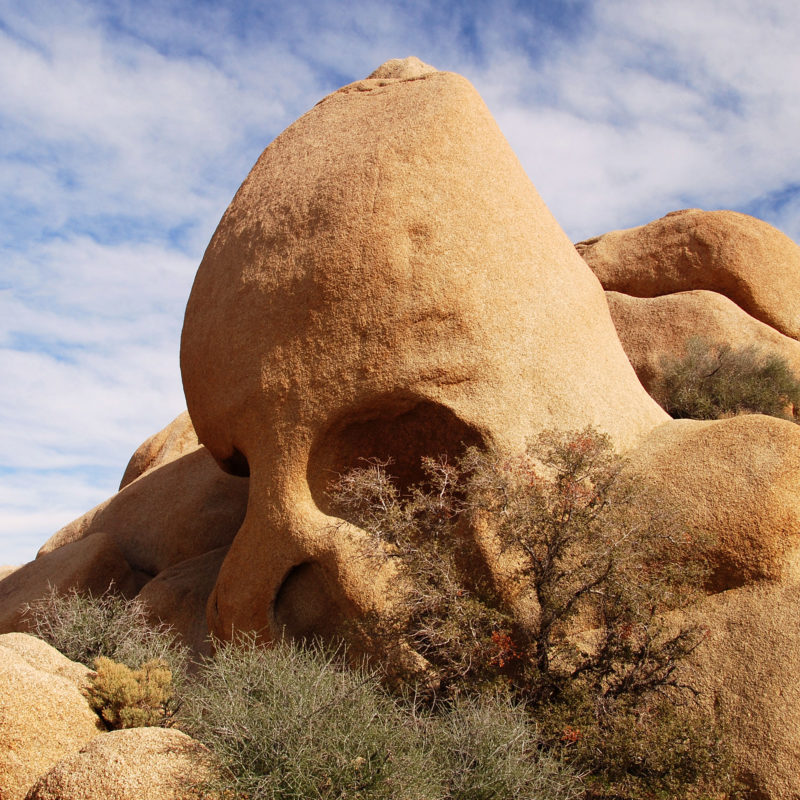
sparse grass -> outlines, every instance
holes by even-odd
[[[724,343],[713,343],[700,337],[693,337],[687,342],[685,356],[678,358],[664,358],[661,363],[662,375],[654,389],[654,397],[670,415],[676,418],[717,419],[744,413],[759,413],[792,420],[792,409],[800,409],[800,378],[793,373],[785,359],[753,347],[735,349]]]
[[[576,772],[541,748],[536,729],[521,706],[502,696],[491,698],[460,698],[430,711],[412,701],[390,698],[373,672],[345,667],[342,653],[332,653],[316,642],[303,649],[286,642],[264,649],[251,637],[242,637],[237,643],[220,645],[214,657],[206,661],[186,697],[183,725],[188,732],[208,746],[219,759],[219,778],[207,788],[226,797],[254,800],[317,800],[382,798],[400,800],[574,800],[582,795],[583,785]]]

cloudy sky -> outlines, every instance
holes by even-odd
[[[175,0],[0,0],[0,465],[0,564],[27,562],[52,532],[114,492],[132,450],[185,408],[177,360],[183,311],[197,264],[220,216],[259,153],[279,132],[331,90],[366,75],[386,59],[414,54],[439,68],[463,73],[477,86],[546,202],[573,240],[645,222],[681,207],[732,208],[762,217],[800,242],[800,4],[795,0],[503,0],[482,3],[425,0],[314,2]]]

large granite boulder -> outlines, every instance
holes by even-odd
[[[189,410],[200,440],[227,471],[252,476],[247,516],[226,558],[208,608],[211,631],[225,637],[235,628],[258,630],[266,637],[329,632],[341,618],[379,608],[393,593],[393,570],[361,559],[360,533],[328,515],[327,483],[365,457],[390,457],[401,485],[418,478],[421,455],[455,454],[466,444],[488,444],[521,450],[527,437],[547,428],[576,428],[591,422],[628,448],[666,417],[639,385],[616,336],[601,287],[542,202],[475,89],[463,78],[408,59],[385,64],[368,77],[329,95],[270,144],[240,188],[217,229],[200,266],[187,307],[181,345],[182,374]]]

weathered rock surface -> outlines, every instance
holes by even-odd
[[[217,579],[221,565],[228,550],[225,546],[179,563],[165,570],[144,586],[138,596],[147,606],[154,619],[169,625],[179,637],[197,655],[210,655],[209,634],[206,618],[206,606]]]
[[[792,338],[800,339],[800,247],[782,233],[765,222],[737,212],[690,209],[674,212],[644,226],[612,232],[577,244],[576,248],[598,277],[605,289],[641,297],[654,297],[671,293],[699,289],[715,291],[728,297],[750,315]]]
[[[186,800],[205,796],[199,789],[199,784],[211,774],[209,751],[202,745],[178,730],[161,728],[137,728],[108,732],[94,739],[77,753],[65,757],[37,780],[26,800]]]
[[[163,429],[149,438],[135,451],[126,468],[119,488],[122,489],[145,472],[174,460],[200,447],[195,431],[188,413],[184,411],[179,416]]]
[[[0,567],[0,580],[2,580],[16,570],[18,566],[5,565]]]
[[[35,780],[67,754],[77,751],[104,730],[98,717],[90,708],[79,687],[79,671],[85,674],[86,670],[70,662],[46,644],[19,638],[25,634],[0,634],[0,796],[5,800],[22,800]]]
[[[27,624],[22,615],[26,605],[48,594],[51,586],[63,594],[74,588],[97,596],[103,594],[113,583],[115,590],[132,597],[138,589],[138,584],[129,564],[114,539],[106,533],[101,532],[89,538],[72,542],[59,549],[44,555],[17,569],[0,581],[0,632],[21,631],[27,630]]]
[[[537,194],[477,93],[465,79],[412,60],[388,62],[370,76],[333,93],[286,130],[264,151],[223,217],[200,266],[187,306],[180,360],[188,406],[200,439],[229,472],[252,475],[247,517],[223,565],[208,613],[214,634],[229,635],[232,626],[277,635],[284,624],[294,633],[322,632],[336,617],[380,606],[392,580],[358,557],[358,531],[334,526],[325,492],[329,479],[369,456],[391,456],[401,483],[416,478],[420,456],[458,451],[464,444],[491,442],[503,447],[521,447],[528,436],[546,428],[572,428],[592,422],[627,448],[666,418],[639,385],[615,334],[602,290]]]
[[[56,552],[68,543],[90,537],[102,532],[111,537],[132,567],[147,579],[180,562],[230,543],[241,523],[246,505],[248,481],[223,473],[204,447],[193,449],[144,473],[112,497],[57,532],[40,549],[39,556]]]
[[[694,337],[700,337],[712,343],[725,343],[734,348],[754,347],[765,353],[783,358],[795,373],[800,377],[800,342],[782,334],[746,313],[732,301],[719,293],[705,290],[696,290],[669,294],[651,298],[642,298],[611,291],[606,294],[613,321],[623,346],[641,382],[649,392],[653,392],[662,374],[664,360],[683,358],[687,342]]]
[[[660,512],[669,515],[690,535],[687,546],[709,533],[715,541],[707,550],[713,569],[712,590],[718,591],[765,580],[777,580],[793,574],[800,560],[800,427],[791,422],[761,415],[745,415],[729,419],[714,421],[674,420],[656,429],[641,446],[631,453],[629,467],[658,498]]]
[[[800,628],[797,623],[797,610],[800,606],[800,584],[794,575],[790,581],[764,582],[709,596],[689,613],[690,618],[708,630],[708,640],[694,652],[689,678],[701,691],[700,699],[711,707],[725,724],[726,736],[732,746],[738,773],[752,789],[751,797],[769,800],[796,800],[800,795],[800,685],[796,678],[800,669]]]

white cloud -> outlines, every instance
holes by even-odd
[[[0,232],[0,562],[25,560],[56,529],[112,492],[134,447],[182,410],[177,344],[185,301],[201,252],[237,186],[267,142],[336,85],[365,75],[387,58],[414,54],[442,68],[461,71],[475,83],[555,216],[575,239],[642,222],[684,206],[751,208],[800,239],[800,58],[796,44],[800,6],[786,0],[676,0],[667,6],[650,0],[608,0],[564,5],[583,16],[572,19],[559,4],[379,2],[275,4],[166,2],[6,0],[0,3],[0,187],[4,200]]]

